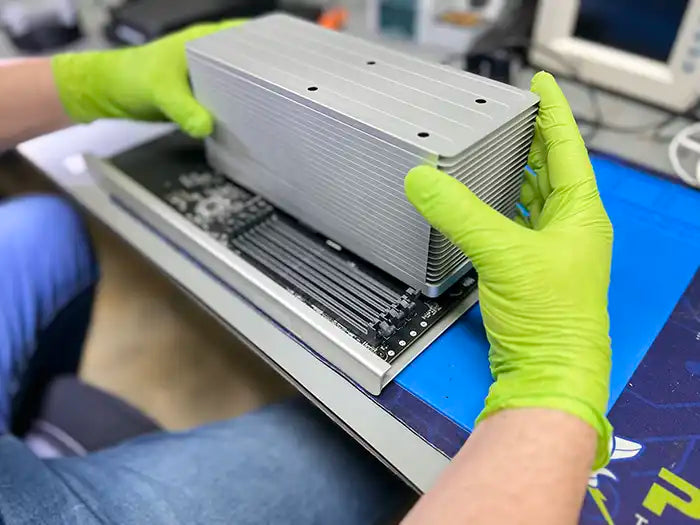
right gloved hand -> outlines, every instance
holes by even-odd
[[[432,167],[420,166],[410,171],[405,180],[407,197],[430,223],[458,245],[471,259],[479,274],[479,297],[490,348],[489,357],[494,380],[479,421],[502,409],[529,407],[549,408],[565,411],[582,419],[595,428],[599,437],[594,469],[608,462],[608,446],[612,429],[605,416],[609,394],[611,358],[607,301],[612,249],[612,227],[601,202],[587,152],[567,102],[551,75],[539,72],[532,80],[532,89],[541,99],[529,161],[537,176],[527,174],[520,201],[529,209],[529,218],[513,222],[481,201],[461,183]]]

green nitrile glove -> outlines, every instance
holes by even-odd
[[[404,181],[407,197],[432,225],[444,233],[470,257],[479,274],[479,297],[490,348],[489,357],[494,380],[479,421],[502,409],[528,407],[559,409],[578,416],[596,429],[599,438],[594,468],[606,465],[612,429],[605,416],[609,393],[611,358],[607,301],[612,249],[612,228],[599,196],[593,171],[587,152],[567,102],[551,75],[539,72],[533,79],[531,89],[542,98],[529,163],[538,176],[527,175],[520,199],[530,212],[530,218],[513,222],[483,203],[461,183],[434,168],[423,166],[411,170]]]
[[[150,121],[172,120],[190,135],[199,138],[209,135],[213,129],[213,118],[194,98],[189,85],[185,48],[187,42],[223,29],[244,23],[238,20],[218,23],[196,25],[142,46],[109,51],[56,55],[52,62],[54,77],[62,103],[68,115],[76,122],[89,122],[101,118],[120,118]]]

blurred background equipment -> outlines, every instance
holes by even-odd
[[[700,0],[673,0],[669,2],[620,0],[612,2],[600,0],[506,0],[497,17],[484,24],[465,50],[465,70],[525,89],[536,69],[546,69],[555,74],[569,101],[588,147],[652,169],[659,173],[676,175],[686,183],[697,186],[695,164],[696,151],[687,147],[689,138],[672,140],[680,131],[698,120],[700,84],[700,24]]]
[[[12,43],[20,50],[31,53],[43,52],[58,49],[73,42],[82,36],[79,24],[78,10],[74,0],[18,0],[4,3],[0,8],[0,23]]]
[[[505,0],[504,4],[498,13],[496,18],[492,20],[488,27],[476,37],[466,53],[465,70],[506,83],[513,84],[515,75],[525,61],[528,47],[530,42],[533,23],[537,4],[537,0]]]
[[[464,54],[471,45],[474,37],[499,18],[508,0],[369,0],[366,7],[367,25],[369,30],[385,37],[411,40],[422,46],[436,46],[454,53]]]
[[[688,111],[697,100],[700,83],[700,0],[546,0],[540,0],[529,55],[533,64],[615,91],[676,112]]]
[[[107,37],[115,43],[130,45],[141,44],[196,22],[217,21],[228,18],[252,17],[272,10],[277,7],[277,0],[131,0],[111,10],[111,18],[105,30]]]
[[[669,146],[669,159],[676,174],[685,182],[689,185],[700,188],[700,123],[695,123],[681,130],[672,140]]]
[[[330,29],[341,29],[347,20],[347,11],[341,7],[332,7],[324,9],[325,2],[303,1],[293,2],[273,0],[129,0],[111,9],[109,20],[105,28],[105,35],[112,42],[119,45],[135,45],[144,43],[194,23],[220,20],[230,18],[245,18],[257,16],[271,11],[280,10],[304,19],[316,21]]]
[[[333,7],[335,8],[330,8],[322,12],[318,19],[319,25],[328,29],[337,30],[341,30],[345,28],[348,20],[348,10],[342,7]]]

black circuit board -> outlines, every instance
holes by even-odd
[[[375,354],[390,363],[476,288],[476,274],[471,272],[438,298],[430,299],[348,252],[340,246],[277,210],[265,200],[209,169],[200,150],[177,148],[178,156],[170,152],[172,139],[165,138],[113,158],[115,165],[199,228],[270,277],[323,316],[341,328]],[[157,172],[143,167],[159,166]]]

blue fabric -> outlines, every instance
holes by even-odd
[[[301,400],[292,400],[239,418],[180,433],[155,433],[85,457],[39,460],[19,439],[0,430],[0,525],[47,524],[231,524],[289,523],[350,525],[384,523],[412,499],[412,492],[383,466],[315,408]],[[84,311],[91,302],[82,300],[96,283],[97,268],[87,234],[77,214],[62,200],[52,197],[29,197],[0,203],[0,421],[5,429],[9,426],[9,410],[38,353],[44,350],[60,359],[76,356],[89,318]]]
[[[652,175],[610,159],[593,155],[592,159],[603,201],[614,227],[614,247],[609,301],[613,362],[609,408],[614,404],[669,316],[700,264],[700,191]],[[472,429],[492,381],[488,361],[488,346],[479,309],[474,307],[407,367],[396,379],[400,385],[467,430]]]
[[[0,439],[0,521],[12,525],[40,523],[61,525],[111,523],[122,525],[151,524],[310,524],[383,524],[411,499],[410,490],[317,410],[301,399],[271,406],[235,419],[176,434],[158,433],[133,440],[120,446],[84,457],[39,461],[17,439],[7,436]]]
[[[84,226],[77,213],[61,198],[49,196],[30,196],[0,202],[0,434],[8,430],[14,402],[23,385],[30,375],[38,387],[49,371],[43,370],[28,374],[39,348],[44,348],[41,366],[49,365],[57,372],[64,372],[76,367],[90,312],[77,316],[69,315],[70,319],[80,319],[75,322],[65,322],[52,326],[59,317],[68,320],[64,313],[74,299],[93,287],[98,277],[97,264]],[[82,308],[89,308],[91,301],[82,301]]]

